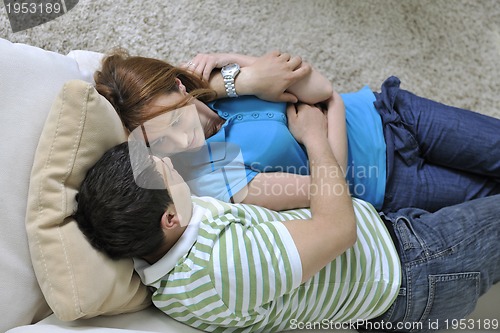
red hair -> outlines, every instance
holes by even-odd
[[[187,71],[181,68],[173,66],[164,61],[151,58],[131,56],[124,50],[116,50],[103,59],[101,71],[97,71],[94,75],[97,91],[111,103],[119,115],[124,124],[130,131],[152,118],[187,103],[190,98],[195,97],[206,103],[216,97],[215,91],[209,88],[208,83]],[[160,95],[179,91],[175,78],[180,79],[189,95],[186,99],[176,106],[153,113],[145,111],[150,102]]]

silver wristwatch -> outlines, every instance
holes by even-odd
[[[225,87],[227,94],[228,97],[238,97],[238,96],[235,89],[235,79],[237,75],[238,75],[240,71],[240,67],[238,64],[234,63],[233,64],[229,64],[223,67],[222,66],[221,72],[224,82]]]

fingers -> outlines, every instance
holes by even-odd
[[[302,58],[299,56],[291,56],[291,54],[285,52],[283,53],[278,50],[275,50],[268,53],[269,56],[278,58],[280,60],[285,63],[289,68],[293,70],[297,70],[300,69],[300,70],[297,75],[303,76],[310,72],[312,70],[309,64],[304,63]]]
[[[267,55],[271,57],[279,57],[281,53],[279,50],[273,50],[271,51],[267,54]]]
[[[199,54],[182,66],[182,67],[193,74],[206,81],[208,81],[211,73],[213,69],[217,67],[217,62],[212,55],[205,54]]]
[[[303,114],[307,114],[311,112],[317,112],[322,114],[322,111],[318,108],[314,106],[308,104],[302,103],[298,102],[300,103],[288,103],[287,108],[287,116],[292,116],[296,118],[301,116]]]
[[[284,92],[278,97],[277,101],[282,102],[292,103],[296,103],[298,102],[298,98],[293,94],[288,92]]]
[[[192,73],[196,73],[197,67],[198,69],[199,64],[195,62],[195,61],[194,57],[193,59],[182,65],[181,67],[188,71]]]
[[[210,78],[210,76],[214,68],[218,67],[216,65],[218,64],[216,64],[212,66],[205,66],[202,72],[202,76],[203,80],[208,82]]]
[[[297,59],[296,59],[297,57],[292,57],[289,53],[285,52],[282,52],[278,50],[275,50],[268,53],[268,56],[273,57],[275,57],[284,62],[289,62],[292,58],[295,63]],[[301,59],[300,58],[300,57],[297,58]]]
[[[292,104],[291,103],[287,104],[287,109],[286,109],[288,121],[295,119],[297,117],[297,113],[296,104]]]
[[[312,68],[309,64],[303,63],[298,68],[294,69],[292,73],[290,78],[295,82],[297,82],[311,73],[312,69]]]
[[[289,65],[294,69],[300,68],[298,67],[301,66],[302,62],[302,58],[299,56],[293,56],[295,57],[291,57],[288,61]]]
[[[292,56],[288,53],[282,53],[278,56],[281,58],[287,61],[289,61],[291,57]]]
[[[197,54],[196,56],[189,61],[185,63],[182,67],[189,71],[194,72],[200,64],[202,64],[206,62],[204,59],[206,55],[202,54]]]
[[[192,61],[187,62],[184,66],[188,71],[195,72],[197,67],[198,67],[198,64]]]

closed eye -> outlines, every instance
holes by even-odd
[[[165,139],[165,137],[163,136],[151,142],[151,146],[153,146],[157,145],[162,144]]]
[[[180,121],[180,117],[179,117],[173,121],[170,126],[174,126],[178,125]]]

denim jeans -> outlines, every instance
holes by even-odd
[[[420,97],[399,88],[400,82],[396,77],[391,77],[383,83],[381,93],[375,93],[377,99],[375,105],[382,119],[387,149],[387,176],[386,193],[382,211],[388,212],[407,207],[415,207],[431,211],[470,200],[500,193],[500,120],[470,111],[449,106]]]
[[[402,267],[402,282],[399,295],[389,310],[373,322],[385,324],[384,328],[391,327],[394,331],[409,332],[415,331],[428,332],[438,328],[442,329],[451,328],[452,320],[463,318],[473,311],[479,296],[485,293],[492,285],[500,280],[500,195],[470,201],[442,209],[434,213],[429,213],[419,209],[403,209],[397,212],[382,215],[392,233],[400,255]]]

